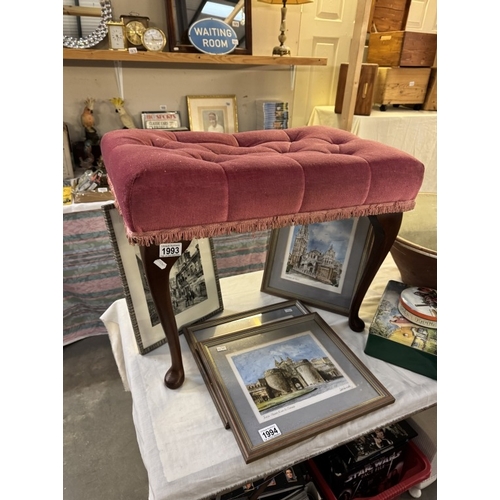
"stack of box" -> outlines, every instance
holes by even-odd
[[[437,43],[437,34],[405,31],[411,0],[374,0],[373,8],[369,25],[371,30],[368,46],[367,63],[378,64],[378,73],[373,97],[374,103],[379,104],[381,110],[385,110],[388,104],[401,105],[411,105],[416,109],[438,109],[435,96],[437,85],[436,81],[437,71],[436,65]],[[431,72],[433,75],[433,85],[430,89]],[[429,87],[429,95],[426,94]]]
[[[288,102],[261,100],[257,100],[256,103],[257,129],[284,129],[288,128]]]

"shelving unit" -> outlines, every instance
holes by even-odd
[[[213,55],[198,53],[154,52],[139,51],[135,54],[131,54],[127,51],[117,51],[93,49],[75,49],[63,48],[63,60],[68,61],[115,61],[145,63],[172,64],[204,64],[223,65],[284,66],[309,65],[310,66],[327,66],[327,58],[311,57],[283,57],[244,55]]]

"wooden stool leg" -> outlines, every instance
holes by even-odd
[[[380,267],[384,261],[392,246],[398,234],[402,221],[403,213],[393,213],[368,216],[373,229],[374,238],[372,246],[361,278],[352,300],[349,311],[349,325],[352,330],[358,332],[363,331],[365,325],[363,320],[359,316],[359,309],[367,291]]]
[[[154,262],[159,260],[160,253],[159,246],[155,245],[149,246],[141,246],[140,251],[146,276],[149,286],[152,298],[156,308],[162,327],[165,333],[170,351],[172,362],[171,366],[166,373],[164,379],[165,385],[171,389],[177,389],[184,383],[184,373],[182,357],[177,326],[171,300],[169,281],[169,273],[179,256],[167,257],[162,257],[161,260],[166,266],[159,266]],[[182,253],[188,248],[190,241],[182,241]]]

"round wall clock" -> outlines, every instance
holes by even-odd
[[[145,30],[142,34],[142,45],[149,51],[162,51],[166,44],[166,37],[162,30],[158,28],[154,27],[150,27]]]
[[[147,29],[149,25],[149,17],[130,14],[131,15],[124,15],[120,16],[121,21],[125,24],[125,29],[126,37],[130,44],[136,46],[141,46],[141,36],[145,29]]]
[[[125,28],[126,30],[126,36],[129,42],[134,45],[141,45],[141,36],[146,28],[140,21],[132,21],[127,23]]]

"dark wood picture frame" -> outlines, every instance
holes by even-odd
[[[165,0],[165,5],[167,21],[167,28],[168,50],[171,52],[200,53],[190,42],[187,34],[189,27],[196,19],[191,22],[187,19],[186,12],[186,0]],[[251,0],[244,0],[245,24],[244,36],[245,46],[244,48],[238,46],[230,54],[248,55],[252,55],[252,29]],[[198,11],[202,9],[207,0],[200,0]],[[233,0],[236,6],[238,2]]]
[[[226,409],[229,423],[245,462],[249,463],[393,403],[395,399],[323,319],[317,312],[247,330],[200,341],[200,356],[207,369],[207,374],[215,388],[214,394],[222,399],[222,407]]]

